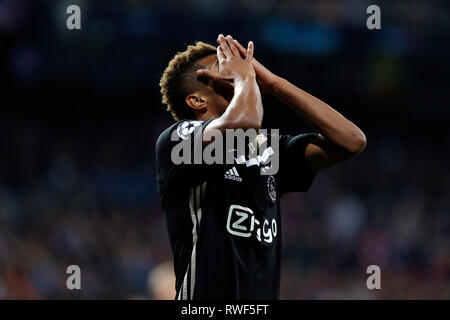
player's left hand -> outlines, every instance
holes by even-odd
[[[254,67],[256,75],[256,79],[262,93],[273,93],[274,87],[280,80],[281,79],[266,68],[259,62],[253,57],[252,62]],[[245,58],[248,51],[235,39],[233,39],[233,42],[238,49],[242,57]]]

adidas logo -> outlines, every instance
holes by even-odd
[[[233,167],[233,168],[225,172],[224,177],[226,179],[232,180],[240,182],[242,182],[242,178],[239,175],[235,167]]]

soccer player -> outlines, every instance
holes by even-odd
[[[280,196],[285,193],[308,190],[317,172],[330,166],[359,154],[366,146],[365,136],[358,127],[329,106],[281,77],[275,75],[253,58],[254,44],[249,42],[247,49],[230,36],[221,35],[217,38],[218,48],[202,42],[188,47],[186,51],[176,54],[167,67],[160,81],[162,100],[176,121],[160,135],[156,144],[157,180],[162,207],[166,215],[170,241],[173,254],[176,279],[176,299],[184,300],[197,299],[279,299],[281,234]],[[279,135],[279,171],[273,175],[263,175],[260,170],[262,163],[236,162],[232,164],[174,164],[171,158],[172,149],[178,142],[171,139],[174,132],[181,139],[201,139],[204,146],[208,145],[208,131],[232,129],[260,129],[263,116],[262,92],[269,93],[283,102],[311,124],[316,133],[293,136]],[[201,129],[201,134],[194,136],[195,128]]]

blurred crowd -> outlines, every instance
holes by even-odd
[[[369,146],[359,157],[323,172],[319,173],[310,191],[303,194],[296,193],[285,195],[282,202],[283,222],[283,264],[281,297],[322,299],[351,298],[450,298],[450,292],[450,176],[448,144],[438,151],[428,140],[403,141],[395,137],[385,137],[380,140],[369,138]],[[104,166],[99,168],[84,166],[78,159],[89,159],[93,149],[71,154],[69,140],[62,143],[67,153],[57,154],[43,174],[25,187],[3,185],[0,189],[0,298],[154,298],[171,296],[169,282],[173,280],[170,249],[164,219],[155,188],[154,161],[151,149],[154,136],[147,134],[148,143],[139,143],[138,147],[146,153],[141,164],[134,167],[110,166],[108,155],[132,154],[137,146],[128,140],[116,138],[114,150],[106,143],[95,151]],[[66,289],[66,267],[72,264],[79,265],[82,271],[82,291]],[[380,266],[382,273],[382,290],[369,291],[366,287],[367,267],[373,264]],[[52,139],[34,132],[34,143],[52,144]],[[151,276],[155,270],[164,276]]]
[[[283,293],[285,297],[323,299],[370,299],[374,298],[389,299],[448,299],[450,295],[450,222],[450,174],[448,149],[437,153],[427,141],[416,141],[404,142],[391,137],[369,141],[370,145],[360,156],[329,171],[321,172],[311,190],[302,197],[295,194],[289,195],[285,201],[284,208],[286,215],[284,230],[285,265]],[[366,272],[369,265],[378,265],[381,270],[381,290],[367,291],[366,280],[369,276]]]
[[[168,237],[156,189],[154,147],[157,137],[172,121],[160,103],[158,80],[171,56],[193,40],[213,42],[218,33],[230,33],[238,38],[255,41],[255,56],[271,69],[327,102],[361,127],[368,137],[368,148],[357,158],[319,173],[309,193],[285,195],[282,202],[283,224],[282,299],[450,299],[450,145],[448,95],[450,51],[447,4],[443,1],[380,2],[383,20],[381,30],[370,33],[365,27],[365,1],[208,1],[183,1],[184,14],[174,10],[181,1],[78,1],[83,14],[81,31],[69,32],[65,29],[66,2],[3,0],[0,5],[0,299],[171,299],[174,295],[174,283]],[[265,126],[297,133],[311,130],[296,116],[270,97],[264,97]],[[81,290],[67,290],[68,265],[78,265],[81,269]],[[381,270],[381,290],[367,290],[368,265],[378,265]]]

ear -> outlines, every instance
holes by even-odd
[[[200,110],[205,109],[206,109],[207,105],[207,102],[206,97],[198,93],[192,93],[186,97],[186,102],[192,109],[200,111]]]

